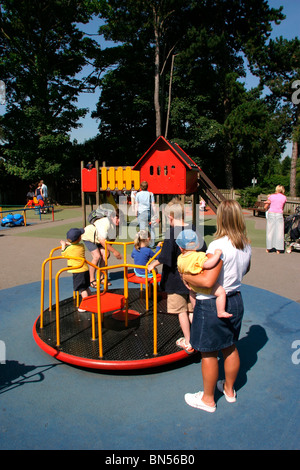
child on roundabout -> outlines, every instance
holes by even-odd
[[[158,244],[155,252],[149,247],[151,240],[151,236],[148,230],[143,229],[138,232],[137,233],[134,240],[134,247],[131,255],[136,265],[146,266],[148,262],[159,250],[161,246],[161,243]],[[145,270],[141,268],[134,268],[134,272],[136,276],[140,277],[145,278]],[[150,271],[148,274],[148,278],[152,279],[153,275]]]
[[[213,269],[218,263],[222,254],[222,250],[216,249],[213,255],[209,259],[205,253],[196,251],[199,247],[199,240],[196,232],[192,230],[184,230],[177,237],[176,242],[180,249],[181,253],[178,258],[177,261],[178,270],[180,274],[199,274],[203,272],[203,270],[209,269]],[[205,295],[212,295],[216,296],[216,300],[217,316],[220,318],[229,318],[233,315],[225,311],[226,301],[226,293],[223,287],[218,282],[211,288],[206,288],[191,286],[187,282],[186,284],[190,291],[190,299],[193,309],[194,309],[196,302],[196,294],[201,293]]]
[[[68,266],[73,269],[68,270],[73,274],[73,290],[80,292],[83,299],[91,295],[90,287],[90,282],[89,269],[88,265],[85,261],[82,266],[76,269],[83,262],[76,259],[68,259]],[[68,257],[85,258],[85,246],[81,241],[81,237],[84,232],[84,229],[72,228],[66,233],[66,241],[62,240],[60,241],[62,250],[61,255],[68,258]],[[78,312],[85,312],[85,310],[78,308]]]

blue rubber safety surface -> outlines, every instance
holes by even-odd
[[[216,391],[217,411],[212,414],[189,407],[183,399],[186,392],[196,392],[202,389],[201,360],[198,354],[165,368],[128,372],[116,372],[85,370],[62,363],[49,356],[37,346],[32,335],[32,327],[39,314],[40,286],[39,282],[0,291],[0,350],[3,358],[3,346],[6,347],[5,363],[0,364],[0,450],[102,450],[106,451],[167,450],[195,452],[204,449],[253,450],[300,449],[300,405],[299,401],[300,379],[300,304],[258,288],[243,285],[242,290],[245,306],[245,315],[238,348],[241,356],[241,370],[236,384],[237,402],[230,405],[220,393]],[[72,277],[61,278],[60,287],[60,299],[70,297],[72,290]],[[114,288],[121,287],[122,281],[112,273],[111,278]],[[224,378],[222,362],[220,357],[220,378]]]

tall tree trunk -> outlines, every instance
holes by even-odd
[[[226,141],[224,147],[224,157],[225,177],[225,181],[226,189],[233,189],[233,164],[232,166],[233,158],[233,153],[231,143],[231,137],[230,132],[226,131],[225,134]],[[230,100],[227,96],[227,93],[225,89],[225,98],[223,103],[224,107],[224,122],[226,128],[226,121],[231,111],[231,104]]]
[[[297,161],[299,154],[299,146],[298,146],[300,131],[300,109],[299,104],[296,108],[295,124],[294,128],[293,137],[292,154],[291,161],[290,184],[290,196],[292,197],[296,197],[296,181],[297,165]]]
[[[159,94],[160,90],[160,29],[159,24],[160,18],[153,6],[154,22],[155,46],[155,62],[154,85],[154,102],[156,121],[156,139],[161,135],[161,114]]]
[[[232,189],[233,187],[233,176],[232,155],[232,151],[230,143],[225,144],[224,153],[224,157],[225,177],[225,185],[226,189]]]
[[[296,171],[298,155],[298,151],[299,151],[298,147],[298,143],[297,141],[293,141],[292,150],[291,166],[290,179],[290,196],[292,197],[296,197]]]
[[[169,90],[168,106],[166,123],[165,136],[166,139],[167,137],[169,123],[169,119],[171,103],[171,90],[172,86],[173,72],[175,55],[172,55],[171,71],[170,75]]]

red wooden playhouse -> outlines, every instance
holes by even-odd
[[[168,194],[171,195],[184,195],[199,194],[204,198],[211,209],[215,210],[222,199],[224,199],[222,195],[201,169],[183,150],[178,144],[168,141],[162,136],[160,136],[134,166],[132,169],[140,171],[140,181],[148,181],[148,190],[158,195]]]
[[[164,137],[160,136],[134,166],[133,170],[140,170],[140,181],[148,181],[148,189],[155,194],[191,194],[197,191],[197,175],[201,170],[191,158],[180,148],[178,144],[167,141]]]

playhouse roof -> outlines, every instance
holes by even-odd
[[[140,170],[141,166],[142,166],[143,162],[146,158],[152,151],[156,149],[161,151],[169,148],[184,165],[190,170],[194,170],[201,171],[201,168],[185,153],[177,143],[171,142],[167,140],[162,136],[160,136],[145,153],[132,168],[134,170]]]

